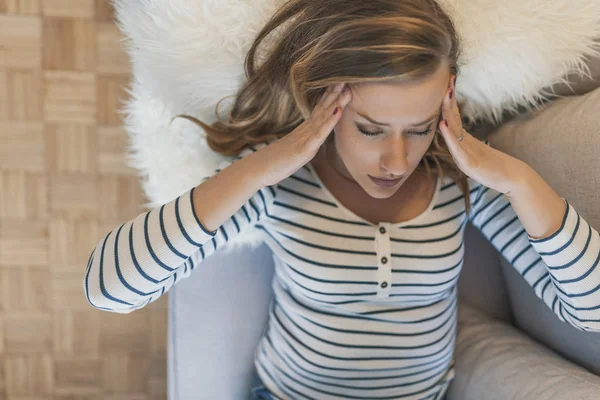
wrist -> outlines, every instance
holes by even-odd
[[[248,155],[237,162],[239,169],[240,182],[250,186],[250,190],[256,192],[265,187],[265,173],[266,169],[261,155],[258,151]]]

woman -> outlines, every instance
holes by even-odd
[[[258,35],[246,58],[247,81],[237,94],[230,116],[209,126],[188,116],[205,129],[209,146],[219,153],[238,156],[234,161],[176,199],[119,226],[100,241],[90,256],[84,283],[87,300],[98,309],[126,313],[146,306],[201,266],[202,261],[235,236],[254,226],[274,253],[275,272],[269,322],[255,353],[256,379],[253,398],[305,399],[442,399],[454,375],[453,352],[456,332],[457,286],[464,255],[463,235],[466,224],[470,220],[520,273],[558,318],[582,330],[600,331],[600,268],[595,268],[600,252],[600,236],[528,165],[474,138],[463,128],[454,92],[458,70],[459,43],[451,20],[433,0],[333,0],[325,1],[291,0],[281,7]],[[257,63],[258,46],[278,30],[278,35]]]

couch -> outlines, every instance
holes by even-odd
[[[530,287],[475,228],[469,225],[466,231],[466,249],[465,262],[459,284],[459,319],[456,353],[456,376],[447,393],[446,400],[587,400],[600,399],[600,334],[580,331],[561,321],[536,297]],[[265,245],[252,249],[242,249],[224,254],[214,254],[204,262],[202,273],[196,273],[172,289],[169,301],[168,354],[168,384],[170,400],[206,399],[234,400],[247,398],[253,373],[253,352],[266,324],[268,307],[272,294],[270,285],[273,272],[273,265],[269,249]],[[539,172],[596,229],[600,228],[600,204],[597,193],[600,185],[600,80],[588,80],[575,95],[555,98],[537,110],[508,116],[500,126],[471,126],[471,132],[480,139],[490,139],[493,146],[526,162]],[[556,87],[556,93],[573,94],[568,87]]]

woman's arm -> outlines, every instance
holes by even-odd
[[[567,201],[559,197],[560,202],[566,206],[563,211],[550,200],[550,205],[539,204],[536,210],[536,201],[543,202],[544,190],[540,191],[538,200],[521,197],[511,199],[506,195],[479,184],[472,210],[469,216],[472,222],[533,289],[536,295],[562,320],[581,330],[600,332],[600,236],[596,230],[583,219]],[[535,239],[528,234],[528,230],[534,232],[552,232],[549,236],[544,234],[542,239]]]
[[[91,305],[99,309],[121,313],[129,313],[144,306],[157,299],[183,278],[188,277],[195,266],[232,238],[264,217],[276,194],[272,186],[260,188],[260,177],[255,173],[251,157],[242,157],[253,154],[254,149],[248,149],[236,160],[206,179],[202,183],[162,206],[141,214],[110,232],[100,240],[90,255],[83,284],[86,297]]]
[[[253,158],[254,153],[252,153],[212,176],[196,187],[192,198],[194,210],[200,224],[208,231],[214,234],[217,229],[238,210],[256,193],[262,188],[259,171],[255,170],[257,164]]]
[[[514,173],[519,177],[518,181],[508,193],[506,193],[512,206],[531,239],[542,239],[548,237],[557,231],[560,227],[567,208],[566,202],[558,194],[536,171],[525,163],[522,163],[521,168]]]

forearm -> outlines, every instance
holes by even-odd
[[[541,239],[549,236],[556,232],[560,227],[566,211],[566,203],[561,197],[535,170],[522,161],[519,167],[513,171],[515,177],[513,187],[510,191],[506,193],[514,210],[523,226],[531,237],[535,239]]]
[[[507,195],[513,209],[523,226],[514,229],[525,229],[530,238],[523,238],[522,242],[514,241],[512,254],[517,263],[516,267],[533,288],[538,296],[563,320],[582,330],[599,332],[600,328],[600,271],[596,266],[600,257],[600,237],[595,229],[585,221],[567,201],[557,194],[543,178],[530,167],[524,166],[519,169],[519,181]],[[529,241],[544,263],[540,263],[533,256],[524,251],[525,239]],[[510,241],[515,236],[509,234]]]
[[[96,308],[110,311],[127,313],[142,307],[161,296],[179,280],[188,276],[193,268],[223,244],[235,231],[225,227],[227,221],[258,190],[252,182],[256,182],[254,162],[246,162],[245,156],[168,203],[140,215],[116,228],[99,241],[90,256],[84,280],[84,290],[89,303]],[[251,221],[240,220],[235,223],[238,232]],[[230,235],[217,235],[211,231],[222,227],[224,233],[229,230]],[[258,212],[262,211],[263,204],[250,203]],[[212,241],[211,247],[204,245]],[[270,194],[266,192],[261,198]]]
[[[193,212],[191,189],[169,202],[139,215],[106,234],[96,245],[89,258],[84,279],[84,289],[88,302],[93,306],[103,310],[126,313],[131,312],[158,298],[180,279],[188,276],[194,261],[199,258],[204,244],[212,239],[199,225]],[[194,254],[197,258],[191,259]]]
[[[194,191],[193,201],[195,213],[203,227],[210,232],[214,232],[235,213],[261,188],[257,159],[260,155],[254,153],[235,162],[196,187]]]

